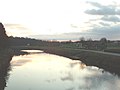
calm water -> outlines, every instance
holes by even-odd
[[[43,53],[40,51],[28,51],[32,53],[31,54],[22,56],[14,56],[12,59],[11,63],[12,71],[8,72],[10,73],[10,76],[7,83],[7,88],[6,86],[5,90],[120,90],[120,78],[111,74],[107,72],[104,72],[103,70],[96,67],[87,66],[79,61],[75,60],[67,59],[69,58],[62,57],[55,55]],[[39,53],[34,53],[37,52]]]

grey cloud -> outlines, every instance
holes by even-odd
[[[115,8],[119,6],[120,5],[118,5],[115,3],[111,4],[113,5],[108,5],[106,6],[96,2],[87,1],[86,3],[91,4],[91,5],[96,7],[99,8],[103,8],[104,6],[104,8],[108,7]]]
[[[86,14],[95,15],[120,15],[120,10],[118,9],[117,8],[115,5],[107,5],[109,6],[102,5],[98,3],[94,2],[87,2],[90,4],[98,8],[96,9],[86,10],[85,12]]]
[[[113,34],[114,32],[115,34],[120,33],[120,25],[114,25],[116,26],[106,27],[97,27],[92,29],[92,32],[102,33],[106,34],[109,33]]]
[[[109,39],[120,39],[120,24],[119,26],[120,20],[120,16],[119,18],[120,12],[120,6],[119,6],[114,3],[111,5],[103,5],[99,3],[93,2],[86,2],[92,5],[93,7],[94,5],[94,8],[89,10],[86,10],[85,12],[86,14],[95,15],[101,15],[102,17],[98,19],[93,20],[89,20],[92,22],[93,21],[97,21],[100,23],[97,25],[93,25],[91,22],[91,26],[88,26],[91,28],[93,29],[88,30],[89,34],[89,36],[91,35],[92,37],[90,38],[94,38],[98,39],[98,37],[101,38],[101,37],[105,37]],[[114,23],[117,25],[112,25]],[[88,38],[88,35],[87,36]]]
[[[87,1],[87,3],[92,5],[96,7],[99,7],[100,8],[104,6],[96,2],[93,2]]]
[[[100,19],[104,21],[116,22],[120,22],[120,18],[116,16],[105,16]]]
[[[94,26],[96,27],[90,26],[93,28],[85,32],[79,33],[74,32],[76,33],[67,33],[56,35],[33,35],[29,37],[40,39],[47,40],[79,40],[80,37],[85,37],[86,39],[91,38],[94,40],[94,39],[98,39],[98,40],[103,37],[107,37],[105,38],[113,40],[120,39],[120,25],[110,26],[108,23],[108,26],[103,23],[101,23],[105,25],[100,27],[101,26]]]
[[[66,33],[62,34],[52,35],[32,35],[29,37],[34,38],[46,40],[79,40],[80,37],[85,37],[85,39],[92,38],[93,40],[97,39],[98,40],[103,37],[107,37],[105,38],[112,40],[117,40],[115,39],[119,40],[120,38],[120,24],[112,25],[110,24],[112,23],[106,22],[101,22],[103,21],[99,22],[99,25],[95,24],[97,25],[95,25],[91,23],[91,26],[88,27],[92,29],[88,29],[87,31],[79,32]]]
[[[116,12],[114,9],[106,8],[101,8],[103,9],[99,9],[95,10],[97,9],[87,10],[85,12],[86,14],[97,15],[120,15],[120,13]]]
[[[90,30],[89,32],[94,33],[94,35],[96,35],[98,37],[105,37],[109,39],[120,39],[120,25],[119,24],[114,26],[109,27],[111,26],[105,27],[96,27]]]
[[[100,25],[105,26],[110,26],[110,24],[102,22],[99,22]]]

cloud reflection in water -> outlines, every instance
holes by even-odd
[[[5,90],[18,90],[18,88],[21,88],[21,90],[28,90],[28,88],[31,88],[31,90],[120,90],[120,78],[111,74],[108,72],[106,72],[103,70],[93,66],[87,66],[80,61],[76,60],[71,60],[71,59],[55,55],[43,53],[36,53],[38,54],[33,54],[21,56],[14,56],[11,62],[11,65],[14,67],[20,66],[17,68],[13,69],[11,76],[13,78],[9,78],[12,79],[9,81],[8,88]],[[14,87],[14,89],[9,89],[12,87]],[[15,83],[19,81],[19,84]],[[26,86],[24,85],[27,84]]]
[[[18,57],[20,56],[14,56],[12,62],[11,60],[11,64],[13,67],[17,66],[15,67],[20,66],[21,66],[27,63],[33,61],[29,59],[31,58],[26,58],[22,59]]]
[[[86,66],[80,62],[76,61],[78,62],[73,61],[75,62],[70,63],[70,68],[66,74],[66,76],[62,77],[61,78],[62,81],[64,82],[68,82],[68,81],[72,83],[71,85],[72,87],[70,88],[65,89],[67,90],[120,90],[120,79],[117,75],[116,77],[111,74],[108,72],[103,71],[103,70],[96,67],[90,66]]]

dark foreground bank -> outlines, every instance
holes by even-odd
[[[106,71],[108,71],[112,73],[116,74],[120,76],[120,56],[108,55],[100,53],[92,52],[85,51],[72,49],[62,48],[57,48],[53,47],[47,48],[49,47],[45,48],[46,47],[42,48],[41,48],[44,52],[54,54],[63,56],[76,60],[80,60],[87,65],[94,66],[98,66],[96,67],[102,68]]]
[[[11,69],[10,61],[11,61],[13,56],[16,55],[14,56],[19,55],[23,55],[28,53],[24,52],[23,52],[19,50],[14,50],[10,49],[6,48],[8,49],[2,48],[4,49],[0,49],[0,90],[4,90],[5,86],[6,88],[6,83],[9,77],[9,72]]]

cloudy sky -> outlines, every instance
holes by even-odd
[[[0,12],[1,10],[0,16],[0,20],[5,26],[8,35],[23,37],[30,37],[42,39],[71,39],[71,40],[75,39],[79,39],[79,37],[83,37],[87,38],[98,39],[105,37],[108,39],[120,39],[120,1],[118,0],[0,0]]]

